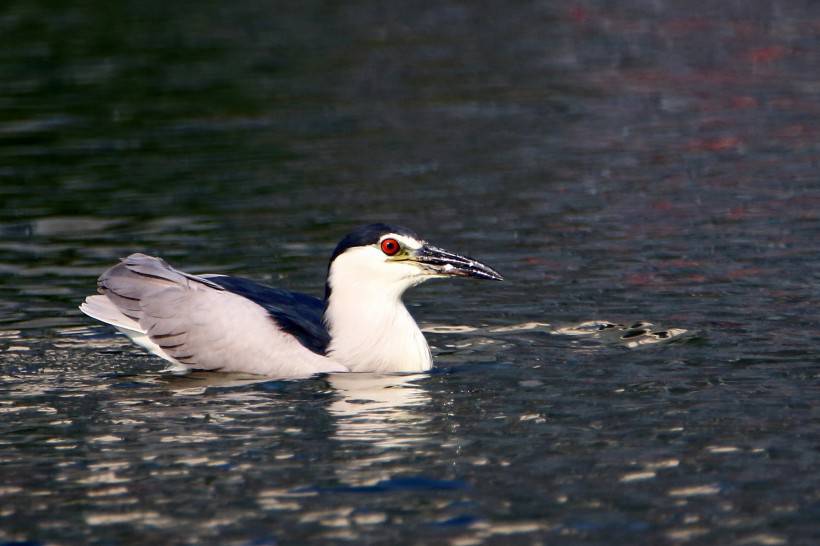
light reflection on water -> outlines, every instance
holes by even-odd
[[[817,420],[820,192],[817,182],[818,132],[817,3],[796,0],[745,2],[522,2],[499,9],[488,3],[300,3],[287,7],[261,2],[200,3],[194,15],[182,4],[83,2],[69,5],[34,0],[0,5],[0,542],[68,543],[305,544],[313,542],[453,544],[815,544],[819,466]],[[409,225],[437,243],[478,257],[506,274],[504,284],[429,283],[406,296],[434,349],[437,367],[423,376],[330,376],[291,382],[214,375],[175,376],[106,327],[91,324],[76,309],[102,270],[134,250],[160,255],[187,271],[237,274],[320,296],[328,257],[339,237],[355,225],[373,220]]]
[[[424,441],[424,436],[411,434],[425,423],[424,406],[430,402],[429,394],[415,383],[426,376],[422,374],[396,375],[364,374],[331,374],[328,380],[337,397],[329,406],[329,412],[335,417],[337,428],[334,438],[343,441],[361,441],[371,443],[376,447],[391,448]]]
[[[402,465],[401,461],[411,453],[419,455],[426,450],[430,440],[429,420],[430,395],[415,383],[424,378],[425,374],[396,375],[358,374],[331,374],[328,379],[337,396],[327,409],[335,421],[334,441],[343,442],[357,442],[369,446],[369,454],[352,459],[337,470],[338,479],[351,486],[365,486],[387,481],[397,473],[413,473],[417,470],[411,465]]]

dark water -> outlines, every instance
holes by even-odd
[[[9,0],[0,9],[0,542],[40,544],[453,544],[698,544],[743,545],[820,544],[820,244],[820,10],[816,1],[463,3],[455,2],[80,2]],[[104,268],[133,250],[159,254],[188,271],[236,273],[319,295],[328,254],[348,228],[373,220],[410,225],[436,243],[475,255],[505,273],[507,283],[437,282],[407,295],[438,357],[433,373],[410,377],[336,376],[296,382],[250,381],[215,374],[174,377],[159,373],[163,366],[75,309]],[[586,321],[651,322],[667,339],[646,334],[621,339],[624,329],[571,328]]]

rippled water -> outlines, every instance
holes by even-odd
[[[810,1],[558,3],[299,3],[85,2],[75,8],[44,0],[17,1],[0,6],[0,542],[37,544],[303,544],[309,542],[367,544],[820,544],[820,320],[819,50],[820,10]],[[157,254],[190,271],[234,273],[320,295],[328,254],[348,228],[371,220],[409,225],[438,244],[476,256],[506,274],[506,283],[438,282],[416,289],[407,298],[437,354],[434,372],[413,376],[338,375],[293,382],[216,374],[166,375],[161,364],[75,309],[105,267],[133,250]]]

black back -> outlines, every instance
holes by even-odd
[[[215,276],[206,278],[228,291],[246,298],[263,307],[282,330],[295,337],[304,346],[313,352],[321,355],[325,354],[330,341],[330,336],[323,322],[325,305],[322,300],[308,295],[271,287],[245,278],[226,276]]]

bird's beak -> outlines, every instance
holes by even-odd
[[[459,276],[501,281],[503,277],[499,273],[488,266],[468,257],[460,255],[426,244],[421,247],[410,252],[409,259],[416,262],[432,275],[439,276]]]

